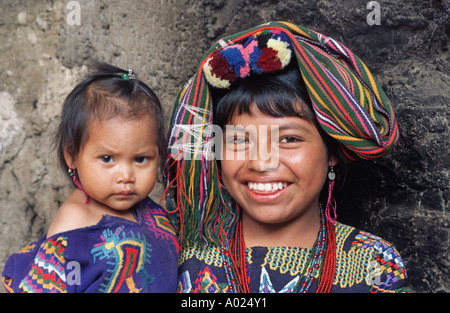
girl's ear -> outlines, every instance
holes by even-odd
[[[76,168],[76,160],[72,158],[72,157],[68,152],[67,148],[65,149],[64,150],[64,155],[65,161],[68,167],[72,167],[70,168],[74,169]]]
[[[332,167],[330,166],[336,166],[338,163],[338,158],[334,155],[331,154],[329,155],[328,166]]]

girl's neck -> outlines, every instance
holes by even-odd
[[[312,210],[293,220],[284,223],[270,224],[257,222],[243,212],[242,216],[243,230],[243,234],[246,246],[247,247],[263,246],[264,247],[273,247],[282,246],[295,247],[312,248],[317,238],[320,227],[320,212],[318,207],[317,210]]]
[[[133,213],[132,208],[125,210],[116,210],[97,201],[91,197],[88,205],[81,201],[84,199],[84,195],[80,189],[76,188],[73,193],[77,202],[78,202],[80,206],[84,207],[93,217],[99,221],[104,215],[108,215],[118,217],[132,221],[136,223],[136,219]]]

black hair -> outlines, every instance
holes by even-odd
[[[155,123],[160,169],[165,159],[166,153],[166,141],[163,111],[159,99],[149,86],[134,77],[121,76],[129,72],[107,63],[95,61],[92,65],[94,72],[75,87],[69,94],[64,102],[61,115],[61,120],[55,138],[58,158],[61,169],[70,177],[68,173],[69,166],[65,162],[64,151],[73,159],[76,159],[82,147],[87,141],[89,123],[96,119],[108,119],[116,117],[123,117],[129,119],[137,119],[148,113],[152,116]]]
[[[273,73],[258,75],[253,75],[237,81],[228,89],[220,89],[211,87],[212,98],[214,111],[213,114],[214,123],[222,128],[229,122],[234,114],[240,114],[244,113],[251,114],[250,106],[254,102],[262,113],[275,117],[296,116],[310,120],[316,127],[326,146],[329,153],[338,159],[338,166],[334,169],[340,180],[339,187],[336,189],[341,189],[345,179],[347,162],[340,151],[338,142],[327,134],[318,123],[308,92],[296,61],[292,61],[284,70]],[[326,191],[327,187],[323,187],[321,195],[322,201],[327,199]]]

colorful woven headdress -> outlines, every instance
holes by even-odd
[[[174,105],[169,133],[169,159],[166,170],[167,189],[166,194],[166,207],[177,216],[172,220],[179,228],[181,244],[209,242],[226,245],[233,232],[238,212],[227,192],[223,192],[216,161],[212,152],[212,137],[213,105],[209,88],[227,88],[248,76],[280,71],[295,57],[302,77],[311,100],[317,120],[326,133],[339,142],[342,152],[350,161],[356,158],[373,159],[383,155],[392,148],[399,136],[398,128],[392,106],[378,83],[361,60],[341,43],[307,28],[284,22],[271,22],[221,39],[208,50],[202,59],[196,73],[180,92]]]

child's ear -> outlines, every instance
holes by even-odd
[[[67,148],[65,149],[64,150],[64,155],[65,161],[68,167],[72,167],[70,168],[74,169],[78,166],[76,166],[76,161],[68,152]]]

